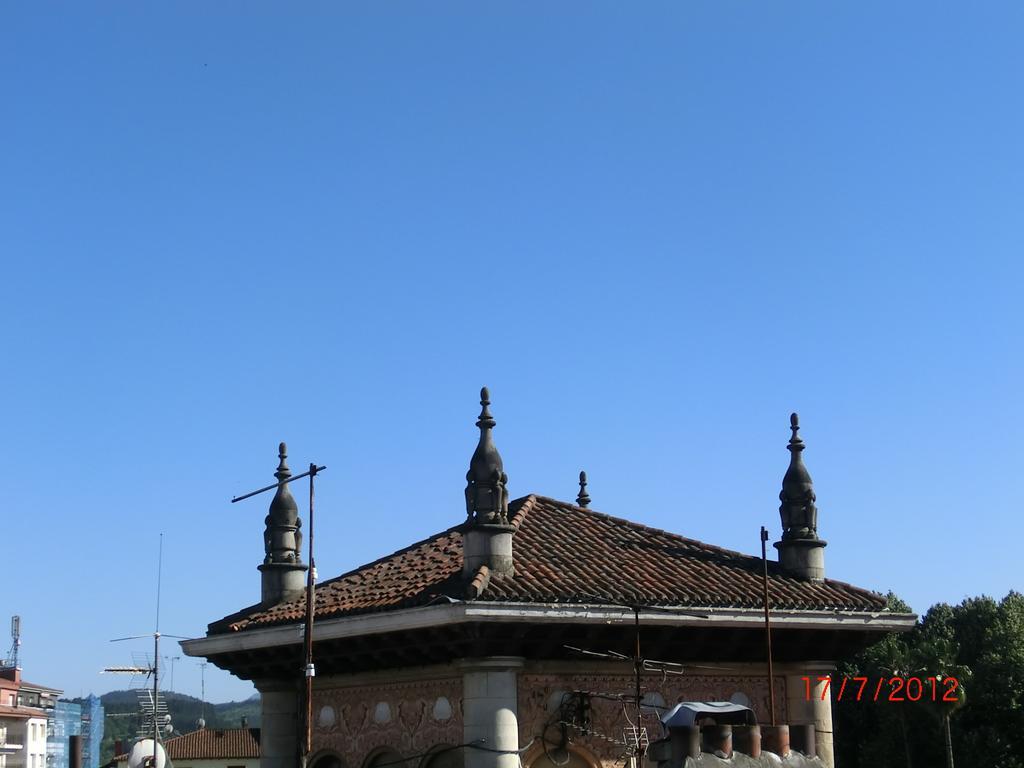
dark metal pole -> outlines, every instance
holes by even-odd
[[[153,698],[153,763],[152,768],[158,768],[158,761],[157,757],[159,728],[158,715],[158,699],[159,695],[158,682],[159,656],[159,624],[160,600],[162,573],[162,539],[163,535],[161,532],[160,537],[158,564],[157,612],[156,621],[156,626],[154,634]]]
[[[304,765],[311,751],[312,723],[312,687],[315,670],[313,662],[313,632],[315,597],[314,523],[314,478],[319,468],[311,462],[308,473],[309,479],[309,528],[308,532],[309,566],[307,573],[307,597],[305,631],[305,678],[304,701],[304,740],[302,753]]]
[[[306,618],[304,632],[305,659],[303,696],[304,702],[304,734],[298,742],[300,765],[305,766],[311,749],[312,715],[312,678],[316,675],[312,659],[312,638],[315,591],[314,583],[315,563],[313,552],[314,476],[327,468],[311,463],[308,471],[232,499],[232,504],[308,476],[310,479],[308,544],[309,548],[308,561]]]
[[[636,729],[637,755],[636,768],[643,768],[644,748],[641,736],[642,715],[641,694],[641,671],[643,662],[641,655],[639,614],[640,614],[639,604],[634,606],[635,646],[634,666],[635,678],[636,713],[637,718]]]
[[[158,698],[159,694],[158,683],[159,651],[159,642],[160,632],[154,632],[154,641],[153,694],[153,768],[158,768],[157,749],[158,751],[158,731],[159,727],[158,716]]]
[[[772,656],[769,599],[769,588],[766,546],[768,535],[766,528],[762,526],[760,532],[762,554],[764,607],[768,672],[770,719],[772,727],[776,725],[773,664]]]
[[[231,503],[237,502],[270,490],[275,489],[282,485],[293,482],[299,479],[315,474],[320,471],[325,470],[326,466],[317,467],[311,463],[309,471],[293,476],[287,479],[267,486],[243,495],[232,498]]]

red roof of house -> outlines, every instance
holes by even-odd
[[[35,692],[61,694],[64,690],[50,687],[21,680],[20,689]]]
[[[229,759],[260,758],[260,728],[212,729],[204,729],[166,739],[163,743],[166,752],[171,760]],[[127,759],[127,754],[118,756],[116,760],[123,761]]]
[[[462,577],[463,552],[460,525],[317,586],[316,617],[322,619],[420,606],[444,596],[482,601],[562,603],[618,603],[669,606],[755,608],[763,605],[761,559],[545,497],[532,495],[511,502],[509,513],[516,531],[513,538],[514,577],[491,577],[482,570],[469,584]],[[877,611],[885,606],[884,596],[837,581],[811,582],[783,575],[777,563],[769,562],[770,593],[774,609]],[[255,605],[210,624],[210,634],[302,621],[305,596],[262,610]]]

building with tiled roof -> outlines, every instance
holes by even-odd
[[[800,727],[826,765],[832,765],[831,706],[818,681],[841,659],[892,632],[911,628],[916,617],[886,612],[884,596],[825,576],[823,540],[818,537],[816,500],[794,414],[789,467],[783,480],[778,562],[729,550],[591,510],[584,474],[575,504],[532,494],[510,501],[507,475],[491,434],[495,425],[483,390],[479,442],[466,477],[466,519],[444,531],[316,586],[312,642],[315,671],[309,699],[309,764],[315,768],[384,768],[387,764],[427,768],[514,768],[609,767],[625,755],[643,753],[631,728],[638,714],[651,739],[661,734],[656,712],[679,701],[731,701],[746,704],[766,728],[772,719]],[[184,650],[254,682],[263,697],[263,766],[295,766],[306,745],[303,635],[307,606],[298,507],[287,486],[292,477],[281,445],[277,488],[266,522],[261,602],[210,623],[206,637],[183,642]],[[765,624],[765,589],[771,622],[773,670],[769,684]],[[804,677],[811,678],[811,695],[806,695]]]
[[[163,743],[165,753],[175,768],[259,768],[260,748],[260,729],[245,727],[229,729],[203,728],[195,731],[166,739]],[[125,754],[114,759],[116,763],[123,763],[127,761],[129,755]]]
[[[62,691],[57,689],[24,681],[21,677],[21,669],[15,661],[14,666],[0,667],[0,768],[43,768],[47,763],[47,744],[48,734],[52,729],[55,705]]]

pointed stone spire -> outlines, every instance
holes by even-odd
[[[476,425],[480,430],[479,442],[470,462],[465,493],[467,521],[463,531],[463,544],[464,550],[463,575],[468,579],[474,578],[482,565],[495,574],[512,576],[514,572],[512,550],[513,527],[509,524],[507,479],[501,457],[493,441],[492,431],[496,423],[489,410],[490,401],[488,389],[484,387],[480,392],[482,410]]]
[[[470,462],[470,466],[466,476],[467,484],[465,494],[469,521],[486,524],[507,524],[508,499],[507,486],[507,476],[504,471],[501,457],[493,441],[492,431],[496,423],[489,410],[490,402],[488,389],[483,387],[480,394],[482,410],[476,425],[480,430],[479,442]]]
[[[791,437],[787,447],[790,452],[790,464],[783,478],[779,509],[782,527],[782,538],[774,546],[778,549],[780,563],[785,571],[791,575],[810,580],[824,580],[824,547],[828,544],[817,536],[817,517],[816,496],[810,474],[803,462],[804,443],[799,434],[800,427],[798,413],[792,413],[790,417]]]
[[[301,521],[298,516],[298,506],[286,482],[292,475],[287,463],[287,446],[283,441],[279,446],[279,463],[274,475],[279,484],[271,503],[265,521],[264,541],[265,553],[263,564],[259,566],[262,576],[262,604],[271,605],[301,594],[303,587],[303,573],[307,568],[301,561]]]
[[[579,483],[580,489],[576,501],[578,506],[584,508],[588,507],[591,501],[591,498],[586,491],[587,483],[587,476],[585,471],[580,471],[579,476]]]
[[[817,539],[817,519],[816,498],[811,477],[801,457],[806,445],[799,436],[799,418],[797,412],[790,415],[790,427],[792,434],[787,447],[791,454],[789,466],[784,476],[780,496],[780,514],[782,519],[783,539]]]

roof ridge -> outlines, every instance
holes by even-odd
[[[510,502],[510,507],[517,503],[521,503],[515,514],[509,523],[517,530],[536,503],[538,499],[543,498],[537,494],[531,493]]]
[[[761,561],[760,556],[752,555],[711,544],[670,531],[594,510],[588,507],[581,507],[575,504],[539,494],[531,494],[532,499],[553,503],[560,506],[572,508],[581,513],[625,525],[634,529],[661,535],[715,552],[755,561]],[[822,581],[827,584],[840,586],[871,594],[882,594],[836,579],[826,578]],[[771,575],[783,578],[793,578],[779,571]],[[769,560],[769,566],[778,566],[777,562]]]
[[[762,559],[758,556],[752,555],[711,544],[670,531],[594,510],[588,507],[584,508],[572,503],[549,497],[537,495],[537,499],[553,503],[561,506],[570,507],[584,514],[604,519],[643,531],[662,535],[707,549],[730,555],[757,560]]]

